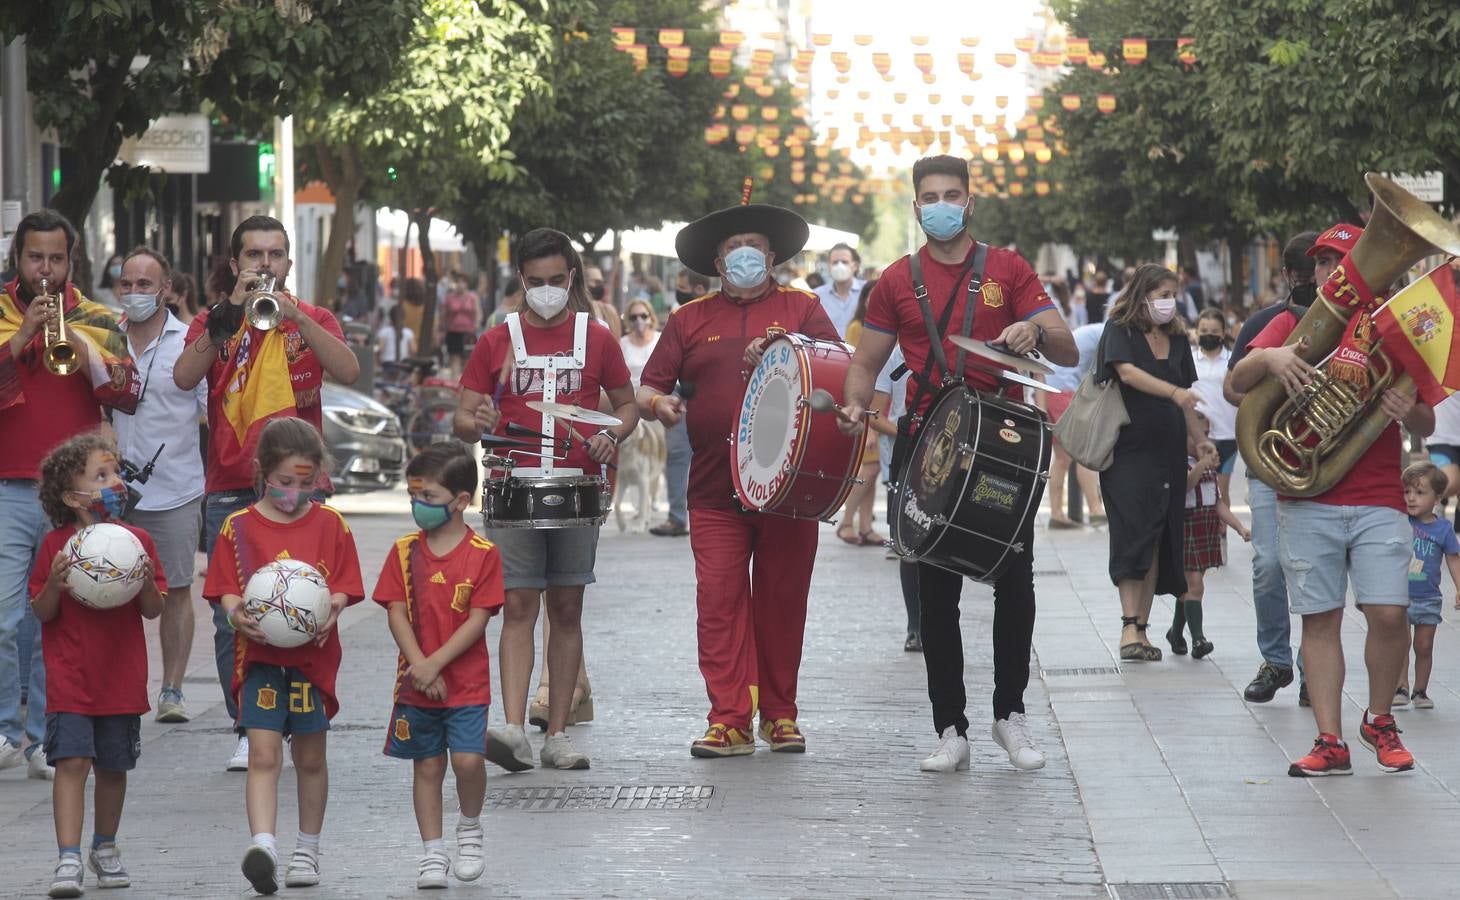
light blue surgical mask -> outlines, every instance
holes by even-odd
[[[964,230],[964,217],[967,205],[961,206],[945,201],[939,201],[931,204],[924,204],[919,207],[920,225],[930,238],[940,241],[951,240]]]
[[[145,293],[129,293],[121,295],[119,303],[129,322],[141,322],[150,319],[159,307],[160,292],[151,294]]]
[[[444,504],[431,504],[421,500],[413,498],[411,502],[411,509],[413,518],[416,524],[425,531],[432,531],[447,523],[451,518],[450,503]]]
[[[732,250],[723,257],[726,279],[732,286],[743,290],[755,287],[763,283],[766,279],[768,270],[765,253],[752,246],[742,246]]]

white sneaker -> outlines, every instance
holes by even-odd
[[[28,778],[40,780],[54,780],[54,769],[49,765],[43,748],[37,747],[28,761]]]
[[[443,889],[448,887],[448,873],[450,866],[450,861],[444,852],[434,850],[422,856],[419,864],[417,884],[417,889]]]
[[[590,769],[590,762],[588,757],[576,749],[566,732],[559,732],[546,738],[541,752],[541,760],[543,768],[569,769]]]
[[[66,854],[60,857],[54,870],[53,881],[48,893],[50,898],[74,898],[82,896],[83,888],[84,869],[79,855]]]
[[[1012,712],[1006,719],[996,720],[992,727],[992,738],[1007,752],[1010,762],[1017,768],[1023,770],[1034,770],[1045,766],[1045,758],[1035,746],[1028,730],[1028,722],[1024,713]]]
[[[305,887],[318,885],[320,880],[320,873],[319,856],[316,852],[301,847],[294,850],[285,876],[285,887]]]
[[[260,844],[250,844],[241,862],[241,871],[257,893],[268,895],[276,893],[278,889],[277,870],[277,858],[274,852]]]
[[[511,772],[525,771],[534,767],[532,751],[524,728],[520,725],[507,724],[502,729],[488,729],[485,750],[486,759]]]
[[[129,876],[122,863],[116,843],[106,843],[89,851],[89,866],[97,876],[98,885],[102,888],[124,888],[130,886]]]
[[[460,881],[473,881],[480,877],[484,870],[484,833],[481,825],[459,825],[456,830],[457,856],[453,872]]]
[[[164,723],[184,723],[190,721],[190,717],[183,694],[176,688],[164,687],[159,694],[157,702],[156,721]]]
[[[920,763],[920,770],[927,772],[954,772],[968,769],[970,764],[970,749],[966,737],[959,735],[954,726],[950,726],[943,731],[937,749]]]
[[[18,765],[25,761],[22,747],[6,738],[0,738],[0,769],[10,768]]]
[[[227,762],[226,771],[233,772],[244,772],[248,771],[249,753],[249,742],[246,735],[239,737],[233,754]]]

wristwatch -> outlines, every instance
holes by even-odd
[[[1036,342],[1036,347],[1043,347],[1046,341],[1046,337],[1047,333],[1045,328],[1037,323],[1030,323],[1034,324],[1038,332]]]
[[[616,448],[619,444],[619,439],[610,429],[605,428],[602,429],[594,435],[595,437],[601,435],[607,437]]]

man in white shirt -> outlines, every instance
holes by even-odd
[[[839,335],[845,340],[848,327],[856,312],[863,284],[862,280],[856,277],[861,265],[861,258],[855,249],[844,243],[837,243],[828,254],[830,280],[814,291]]]
[[[148,532],[156,545],[167,581],[167,596],[159,626],[164,674],[155,717],[161,722],[185,722],[190,719],[180,687],[191,650],[194,627],[192,592],[195,556],[201,531],[204,483],[198,424],[207,411],[207,383],[201,382],[191,391],[180,390],[173,381],[173,368],[183,351],[187,327],[160,303],[160,292],[171,277],[171,268],[164,256],[141,246],[126,256],[118,283],[119,302],[125,317],[120,321],[141,381],[140,398],[135,414],[113,413],[112,423],[123,460],[141,469],[157,455],[156,469],[131,484],[143,497],[126,520]]]

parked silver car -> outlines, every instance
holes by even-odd
[[[351,493],[391,488],[400,481],[407,458],[407,449],[398,417],[388,408],[363,393],[325,381],[322,392],[323,430],[327,448],[334,461],[332,478],[337,493]]]

